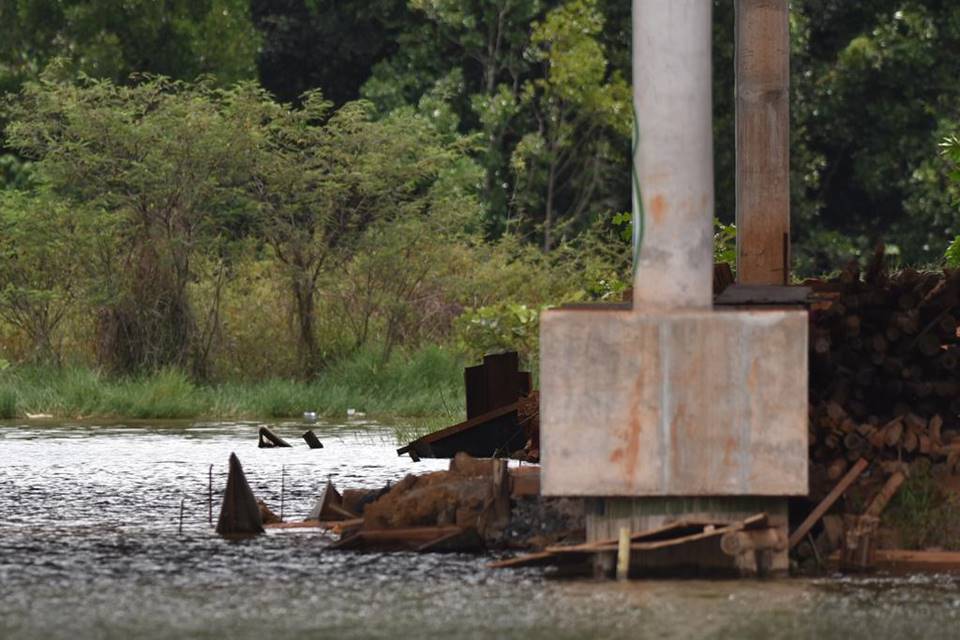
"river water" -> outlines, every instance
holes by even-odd
[[[485,568],[490,557],[465,555],[361,554],[323,551],[329,540],[315,533],[282,532],[234,543],[213,535],[208,520],[208,469],[214,464],[214,493],[223,491],[228,454],[238,453],[255,493],[278,512],[282,485],[286,518],[303,517],[328,475],[340,487],[379,487],[410,472],[446,467],[445,461],[412,462],[396,456],[392,430],[367,423],[315,427],[326,448],[312,451],[299,441],[297,426],[277,427],[296,446],[288,450],[257,450],[255,425],[38,426],[0,423],[0,638],[254,638],[262,640],[293,638],[758,638],[960,638],[960,580],[950,576],[764,581],[640,581],[624,584],[608,581],[550,579],[541,570],[497,571]],[[183,533],[177,533],[181,499],[184,504]]]

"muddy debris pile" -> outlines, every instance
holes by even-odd
[[[267,529],[320,528],[339,534],[340,538],[327,548],[334,550],[440,552],[541,548],[549,544],[582,542],[584,537],[583,505],[579,500],[543,498],[539,494],[539,466],[509,467],[505,459],[477,459],[461,452],[454,457],[448,470],[407,476],[398,482],[378,490],[350,489],[339,492],[329,480],[312,510],[302,522],[283,522],[261,501],[254,496],[236,456],[231,454],[230,473],[217,531],[225,536],[256,535]]]
[[[529,548],[563,540],[580,542],[584,534],[582,503],[539,497],[539,468],[509,468],[504,459],[479,459],[460,452],[451,462],[449,470],[419,475],[408,475],[376,499],[364,505],[360,514],[362,523],[331,548],[335,549],[433,551],[476,551],[484,549]],[[531,526],[531,521],[551,523],[550,527]]]

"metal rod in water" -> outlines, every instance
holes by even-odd
[[[182,497],[180,505],[179,518],[178,535],[182,535],[183,527],[184,509],[185,499]]]
[[[280,520],[282,521],[284,517],[284,505],[285,483],[285,465],[283,465],[281,473],[281,485],[280,508]]]
[[[208,523],[212,526],[213,496],[212,482],[213,480],[213,470],[214,464],[209,465],[208,480]]]

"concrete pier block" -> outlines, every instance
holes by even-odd
[[[553,496],[641,497],[646,496],[786,496],[807,494],[807,312],[790,310],[679,310],[649,313],[636,310],[559,309],[544,313],[541,319],[541,431],[542,493]]]

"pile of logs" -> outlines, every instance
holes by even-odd
[[[810,439],[812,464],[830,480],[839,479],[858,458],[904,461],[925,457],[950,472],[960,472],[960,339],[957,332],[960,315],[960,270],[927,272],[905,269],[892,273],[884,265],[884,250],[880,246],[864,271],[852,262],[835,279],[804,282],[815,291],[817,300],[811,311],[810,352]]]

